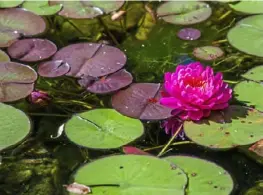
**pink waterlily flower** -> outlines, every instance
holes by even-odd
[[[35,90],[37,91],[32,91],[30,95],[28,97],[29,102],[33,104],[43,105],[47,105],[47,102],[51,99],[48,94],[47,92],[41,91]]]
[[[232,97],[232,91],[229,87],[223,80],[222,73],[216,73],[215,76],[212,67],[205,67],[199,62],[194,62],[187,65],[178,65],[175,72],[172,73],[170,72],[165,73],[165,77],[164,86],[165,90],[162,94],[162,96],[160,100],[160,104],[168,107],[174,109],[172,114],[177,116],[183,120],[192,120],[197,121],[204,117],[208,117],[212,110],[220,110],[229,107],[229,101]]]

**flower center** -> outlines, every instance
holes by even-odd
[[[184,84],[186,85],[190,85],[192,87],[203,87],[205,84],[206,83],[202,78],[198,77],[189,77],[184,79]]]

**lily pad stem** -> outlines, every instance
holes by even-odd
[[[220,40],[212,42],[213,45],[217,44],[222,43],[228,42],[228,40],[226,39],[222,40]]]
[[[84,33],[72,22],[68,19],[64,18],[64,20],[74,27],[81,35],[81,36],[86,37]]]
[[[187,141],[183,141],[181,142],[177,142],[170,145],[171,146],[179,145],[188,144],[192,144],[195,142]],[[166,145],[160,145],[158,146],[157,146],[149,148],[143,149],[143,151],[149,151],[161,148],[165,146]]]
[[[103,26],[107,33],[110,37],[116,46],[120,46],[118,42],[114,36],[110,31],[103,21],[99,16],[98,19],[102,26]]]
[[[224,80],[224,82],[234,84],[238,83],[240,81],[234,81],[228,80]]]
[[[175,133],[165,146],[163,148],[157,156],[158,157],[159,157],[164,154],[167,149],[172,143],[179,133],[183,126],[183,124],[181,124],[178,129],[177,129]]]
[[[220,21],[224,19],[229,16],[232,12],[232,10],[230,10],[228,11],[219,18],[218,21]]]

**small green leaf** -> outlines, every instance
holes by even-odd
[[[140,137],[144,133],[144,129],[143,125],[140,120],[134,119],[124,116],[118,112],[113,109],[96,109],[77,115],[73,116],[65,125],[65,132],[69,139],[77,144],[87,147],[92,148],[102,149],[117,148],[129,143]]]
[[[24,8],[34,13],[42,16],[43,15],[53,15],[60,11],[62,8],[62,4],[53,5],[49,5],[49,1],[47,0],[43,0],[39,1],[25,1],[22,6],[22,8]]]
[[[244,74],[242,76],[247,79],[249,80],[258,81],[263,81],[263,66],[259,66],[255,67],[251,69]]]
[[[4,52],[5,51],[0,50],[0,62],[9,62],[10,60],[9,56]]]
[[[29,118],[21,111],[11,106],[7,105],[3,103],[0,103],[0,115],[1,119],[0,124],[0,151],[5,148],[15,144],[23,139],[29,132],[31,128],[31,126]]]
[[[242,106],[230,105],[226,110],[222,111],[214,111],[208,119],[204,119],[198,122],[188,121],[184,122],[184,129],[186,134],[190,139],[196,143],[207,147],[221,149],[226,149],[235,147],[239,145],[246,145],[254,143],[259,140],[263,138],[263,114],[255,109],[250,109]]]
[[[158,195],[162,194],[169,195],[185,195],[184,190],[187,183],[187,178],[184,172],[180,168],[172,169],[170,163],[152,156],[134,155],[115,155],[117,156],[106,157],[87,164],[80,168],[75,175],[75,182],[91,187],[93,195],[142,195]],[[93,186],[100,185],[93,188]]]
[[[263,111],[263,102],[261,98],[258,97],[262,97],[263,93],[263,86],[262,84],[251,81],[242,81],[236,85],[234,89],[234,93],[236,94],[236,99],[249,106],[255,106],[255,108],[261,111]]]
[[[223,169],[223,168],[219,166],[214,163],[201,159],[195,157],[185,156],[169,156],[164,159],[182,168],[185,173],[187,173],[189,181],[188,183],[187,192],[188,195],[229,195],[233,189],[234,184],[232,179],[228,172]]]

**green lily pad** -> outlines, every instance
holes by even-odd
[[[63,1],[49,1],[50,6],[51,5],[56,5],[61,4],[63,5],[63,9],[59,12],[59,15],[69,18],[73,18],[78,19],[82,18],[82,19],[86,18],[87,19],[96,17],[101,15],[108,14],[121,8],[124,3],[124,0],[108,1],[84,1],[80,0],[74,1],[65,1],[61,0]]]
[[[1,0],[0,3],[0,8],[8,8],[15,7],[21,4],[21,2],[22,4],[24,0],[7,0],[3,1]]]
[[[79,114],[72,117],[65,125],[65,131],[68,138],[75,143],[86,147],[100,149],[118,148],[133,141],[143,135],[144,131],[144,127],[140,120],[134,119],[124,116],[118,112],[113,109],[95,109],[90,111]]]
[[[251,0],[253,1],[245,0],[241,0],[241,1],[235,4],[229,4],[230,7],[236,11],[239,12],[246,14],[259,14],[263,13],[263,1],[259,1]]]
[[[184,129],[187,136],[188,137],[197,144],[212,148],[221,149],[226,149],[235,147],[241,145],[246,145],[254,143],[259,140],[263,138],[263,114],[255,109],[251,109],[246,107],[231,105],[226,110],[222,111],[214,111],[208,119],[203,119],[198,122],[188,121],[184,122]]]
[[[263,81],[263,66],[261,65],[262,66],[258,66],[251,69],[241,76],[249,80],[258,81]]]
[[[224,51],[220,48],[215,46],[205,46],[201,47],[198,47],[194,49],[193,54],[196,57],[203,60],[211,61],[221,57],[224,55]]]
[[[169,156],[164,159],[182,168],[185,173],[187,173],[189,180],[187,190],[187,195],[229,195],[233,189],[234,184],[232,179],[228,172],[221,167],[212,162],[194,157],[186,156]]]
[[[162,194],[169,195],[185,195],[184,189],[187,183],[187,178],[183,171],[179,168],[173,169],[169,162],[151,156],[135,155],[115,155],[117,156],[106,157],[87,164],[80,168],[75,175],[75,182],[89,186],[92,188],[92,195],[136,195],[158,195]],[[91,186],[93,185],[100,185],[96,187]],[[111,185],[117,185],[115,186],[109,186]],[[98,174],[99,172],[103,174]]]
[[[0,50],[0,62],[6,62],[10,61],[10,58],[9,57],[4,51]]]
[[[236,25],[236,26],[229,30],[227,37],[230,44],[237,49],[248,54],[253,55],[260,57],[263,57],[263,49],[262,51],[263,45],[263,15],[253,15],[255,16],[250,16],[245,18],[245,19],[239,21]]]
[[[25,113],[9,105],[3,104],[5,103],[0,103],[0,111],[1,109],[0,115],[1,119],[0,124],[0,151],[3,149],[13,145],[25,138],[26,136],[29,132],[31,128],[30,120],[29,119]]]
[[[262,97],[263,93],[263,86],[262,84],[250,81],[242,81],[236,85],[234,89],[234,93],[236,94],[236,99],[243,102],[244,103],[249,106],[253,106],[257,109],[261,111],[263,111],[263,102],[261,98],[258,97]]]
[[[157,12],[158,17],[160,17],[165,21],[169,23],[176,24],[185,25],[189,25],[199,23],[204,21],[210,17],[212,13],[212,10],[209,4],[203,2],[193,1],[170,1],[172,2],[167,2],[158,7]]]
[[[9,46],[20,37],[23,36],[32,36],[40,34],[44,32],[46,28],[46,24],[43,18],[31,12],[18,8],[11,8],[9,9],[1,9],[0,12],[0,27],[1,25],[0,34],[0,47],[7,47]]]
[[[27,0],[22,4],[22,8],[26,9],[38,15],[53,15],[60,11],[62,8],[63,7],[62,4],[53,5],[49,5],[49,0],[33,1],[29,1]]]

